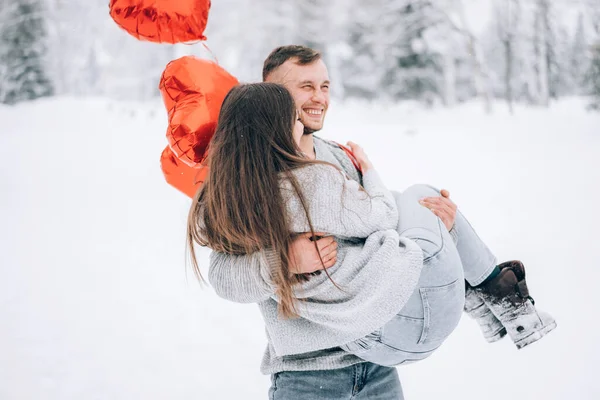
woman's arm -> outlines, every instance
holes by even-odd
[[[374,168],[368,169],[363,177],[364,189],[356,182],[348,178],[334,167],[326,165],[315,165],[298,170],[298,178],[309,208],[309,213],[315,232],[323,232],[342,237],[357,237],[364,238],[379,230],[394,229],[397,224],[398,214],[395,201],[392,195],[383,184]],[[212,251],[210,258],[209,281],[219,296],[231,301],[242,303],[261,302],[273,297],[276,291],[271,276],[271,271],[277,267],[280,261],[277,255],[268,250],[251,254],[236,256]],[[292,230],[298,232],[306,232],[310,230],[302,206],[297,196],[284,196],[292,224]],[[289,192],[289,183],[284,185]]]
[[[356,181],[349,179],[342,173],[332,166],[317,164],[297,170],[296,175],[307,203],[310,218],[315,230],[342,237],[354,237],[365,238],[377,231],[397,228],[398,212],[393,195],[387,189],[382,182],[377,172],[372,168],[368,169],[363,176],[364,189]],[[292,230],[296,232],[310,231],[303,207],[298,196],[292,195],[287,198],[288,215],[292,224]],[[292,189],[288,182],[286,189]]]

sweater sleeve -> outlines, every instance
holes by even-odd
[[[270,249],[246,255],[231,255],[213,251],[210,256],[210,260],[208,278],[217,295],[227,300],[240,303],[257,303],[266,300],[275,294],[275,288],[271,276],[271,271],[277,266],[278,258]]]
[[[299,177],[302,182],[303,192],[309,203],[309,214],[315,230],[322,231],[341,237],[358,237],[365,238],[376,231],[395,228],[397,224],[398,214],[393,196],[384,186],[375,170],[368,170],[363,177],[364,189],[355,181],[347,178],[334,167],[320,165],[305,168],[304,177]],[[269,249],[246,255],[232,255],[216,252],[211,252],[208,279],[218,296],[231,301],[241,303],[258,303],[274,297],[276,289],[272,279],[272,272],[280,262],[278,256]],[[305,216],[300,201],[293,195],[287,202],[289,212],[294,216],[292,223],[297,232],[309,231],[305,217],[299,220],[296,216]]]
[[[398,220],[398,211],[393,195],[383,184],[377,172],[373,169],[367,171],[363,176],[364,188],[333,167],[324,165],[314,165],[301,170],[298,175],[308,206],[310,219],[316,231],[321,231],[340,237],[365,238],[377,231],[396,228]],[[293,230],[297,232],[309,231],[308,222],[302,205],[296,195],[288,200],[288,211],[292,220]]]

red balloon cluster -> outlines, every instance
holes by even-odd
[[[208,14],[211,4],[211,0],[111,0],[109,5],[111,18],[123,29],[138,39],[159,43],[183,43],[207,39],[203,34],[207,24]]]
[[[169,117],[169,125],[167,131],[168,146],[163,152],[161,158],[161,166],[166,179],[173,186],[192,197],[207,175],[208,169],[204,161],[208,145],[214,133],[221,106],[226,95],[232,87],[238,84],[238,80],[215,63],[191,56],[185,56],[169,63],[162,74],[159,86]]]
[[[215,63],[190,56],[186,56],[170,62],[166,67],[162,75],[159,86],[168,113],[169,123],[167,130],[168,145],[163,151],[161,157],[161,167],[167,182],[192,198],[209,173],[205,160],[208,145],[214,133],[222,102],[229,91],[239,81]],[[211,0],[111,0],[109,5],[111,17],[119,26],[138,39],[159,43],[182,43],[207,40],[203,34],[206,27]]]

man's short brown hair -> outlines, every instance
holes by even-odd
[[[276,69],[290,59],[296,59],[298,64],[303,65],[311,64],[313,62],[321,58],[321,53],[318,51],[308,47],[300,45],[288,45],[284,46],[281,46],[273,50],[266,59],[264,63],[262,75],[263,77],[263,82]]]

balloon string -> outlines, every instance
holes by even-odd
[[[220,64],[219,63],[217,58],[211,50],[206,44],[205,42],[202,42],[203,47],[208,51],[214,60],[215,60],[216,64]]]

